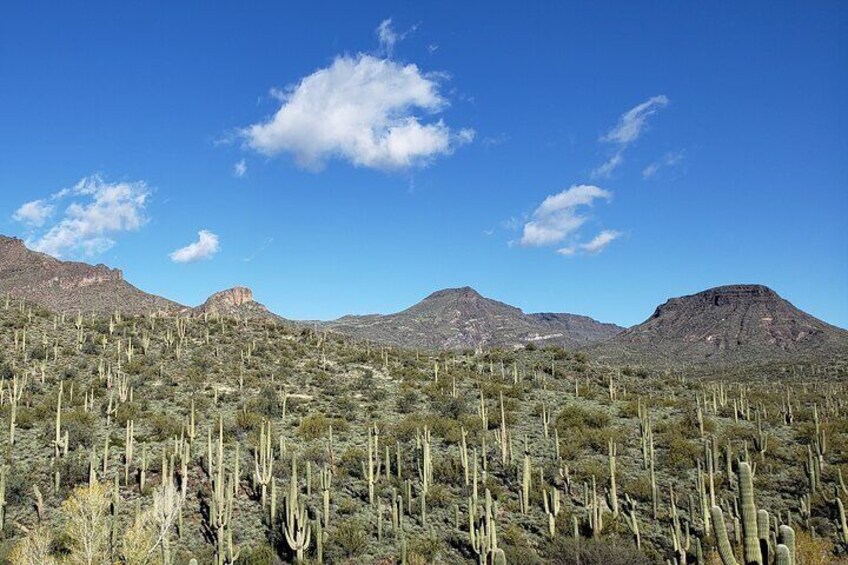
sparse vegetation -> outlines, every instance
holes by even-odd
[[[263,319],[247,320],[218,317],[49,315],[11,298],[0,304],[0,447],[0,528],[0,561],[21,565],[35,563],[215,564],[336,563],[569,563],[617,565],[756,562],[756,556],[794,555],[798,565],[841,562],[848,548],[844,506],[848,500],[848,419],[844,367],[793,366],[744,375],[692,375],[605,366],[555,347],[432,354],[381,347]]]

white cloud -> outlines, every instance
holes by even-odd
[[[669,101],[665,95],[655,96],[624,113],[619,119],[617,125],[604,135],[600,137],[598,141],[616,144],[617,148],[610,158],[594,169],[591,174],[592,178],[608,178],[624,162],[623,155],[626,148],[640,137],[646,128],[648,118],[662,108],[668,105]],[[649,176],[657,171],[649,171]]]
[[[643,178],[649,178],[656,174],[660,167],[661,166],[659,162],[654,162],[645,167],[642,172]]]
[[[585,222],[587,218],[582,212],[581,208],[592,206],[595,200],[601,199],[609,201],[612,197],[612,193],[593,185],[576,185],[555,195],[548,196],[534,211],[529,221],[524,223],[522,236],[519,242],[522,246],[543,246],[556,244],[561,242],[567,237],[575,233]]]
[[[209,259],[213,257],[219,250],[219,239],[217,235],[205,229],[198,232],[198,240],[188,245],[173,252],[169,256],[173,262],[182,263],[186,263]]]
[[[669,101],[665,95],[655,96],[631,109],[621,116],[617,125],[606,134],[601,137],[601,141],[616,143],[623,145],[627,145],[639,138],[646,126],[648,118],[662,108],[668,105]]]
[[[17,221],[25,224],[31,227],[42,227],[48,218],[52,216],[56,207],[48,203],[44,200],[40,199],[25,203],[19,207],[13,215],[13,219]]]
[[[356,57],[338,56],[329,67],[317,70],[284,93],[278,93],[282,103],[278,111],[268,120],[243,129],[242,134],[250,147],[270,157],[285,152],[292,153],[300,166],[317,169],[332,157],[345,159],[355,165],[384,170],[395,170],[426,165],[437,156],[450,154],[456,147],[473,139],[473,130],[463,129],[456,133],[440,119],[424,122],[422,116],[433,116],[447,107],[448,102],[440,93],[439,77],[433,74],[425,74],[414,64],[403,65],[390,60],[359,53]]]
[[[51,202],[73,197],[72,202],[65,208],[61,220],[40,234],[33,234],[26,242],[33,249],[59,258],[68,253],[80,252],[87,256],[97,255],[111,248],[115,243],[113,236],[121,232],[135,231],[141,228],[147,221],[144,211],[150,192],[144,181],[108,183],[99,174],[81,179],[73,188],[63,189],[50,196]],[[28,222],[34,227],[42,227],[48,216],[37,218],[31,214],[28,219],[42,219],[41,223]],[[45,207],[55,209],[54,205],[40,201],[42,205],[35,207],[43,211]],[[24,205],[15,213],[26,219],[26,211],[22,212],[29,205]]]
[[[591,174],[592,178],[606,178],[610,177],[613,171],[623,163],[622,151],[618,151],[605,162],[593,170]]]
[[[381,45],[385,50],[388,56],[391,57],[394,45],[400,39],[398,35],[391,26],[393,20],[389,19],[384,19],[379,25],[376,31]]]
[[[392,19],[389,18],[382,21],[378,26],[375,31],[383,51],[390,59],[392,57],[394,46],[398,43],[403,40],[411,33],[417,29],[417,24],[401,34],[395,31],[392,25]]]
[[[246,159],[242,159],[235,164],[233,169],[233,173],[235,177],[240,178],[246,174],[247,170]]]
[[[642,170],[643,178],[647,179],[653,177],[662,167],[675,167],[683,161],[684,157],[684,151],[681,151],[666,153],[663,158],[650,164]]]
[[[623,233],[613,230],[603,230],[588,242],[567,247],[558,250],[558,253],[569,256],[582,252],[588,254],[596,254],[601,252],[613,241],[621,236]]]

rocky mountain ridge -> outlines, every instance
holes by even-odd
[[[101,264],[93,266],[85,263],[59,260],[45,254],[28,249],[21,239],[0,236],[0,293],[26,299],[55,311],[81,311],[107,314],[118,310],[127,314],[148,314],[154,312],[170,312],[183,308],[179,304],[165,298],[144,292],[125,281],[121,271]]]
[[[418,303],[400,312],[384,315],[347,316],[321,324],[325,327],[357,338],[409,348],[457,350],[551,344],[574,348],[606,339],[624,330],[617,325],[600,323],[588,317],[569,314],[526,314],[518,308],[483,296],[471,287],[461,287],[440,290],[431,294]]]

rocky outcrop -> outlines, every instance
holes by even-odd
[[[209,314],[242,319],[264,318],[275,319],[281,319],[272,313],[263,305],[255,301],[251,289],[244,287],[235,287],[211,295],[203,305],[190,310],[192,314],[199,315]]]
[[[118,311],[127,314],[148,314],[153,312],[176,311],[182,307],[178,304],[159,296],[146,293],[126,282],[121,271],[101,264],[94,266],[85,263],[61,260],[28,249],[21,239],[0,236],[0,293],[29,300],[55,311],[82,311],[103,314]]]

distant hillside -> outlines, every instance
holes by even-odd
[[[733,285],[713,288],[691,295],[671,299],[657,308],[649,319],[590,349],[600,361],[649,363],[653,361],[669,364],[700,364],[766,363],[775,360],[823,358],[848,355],[848,331],[828,324],[798,309],[769,288],[761,285]]]
[[[322,324],[327,328],[362,339],[403,347],[429,349],[479,349],[497,346],[516,346],[530,343],[543,344],[549,343],[574,348],[609,338],[623,329],[617,326],[598,322],[587,317],[568,314],[526,314],[517,308],[482,296],[472,288],[464,287],[437,291],[415,305],[398,313],[386,315],[348,316]]]
[[[29,250],[20,239],[0,236],[0,293],[29,300],[54,311],[82,311],[102,314],[111,313],[117,310],[127,314],[145,314],[161,311],[174,311],[183,307],[179,304],[161,297],[143,292],[125,281],[121,271],[101,265],[93,266],[78,262],[61,261],[47,255]]]

